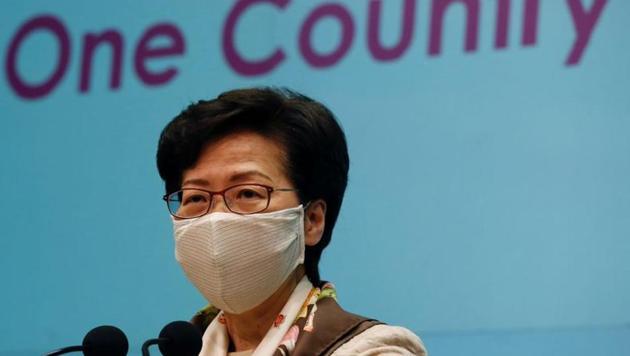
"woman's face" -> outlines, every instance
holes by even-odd
[[[275,188],[295,188],[289,181],[284,164],[285,158],[281,145],[270,139],[253,132],[244,131],[230,134],[210,144],[203,148],[195,165],[183,172],[182,183],[182,188],[199,188],[212,191],[219,191],[234,185],[246,183],[255,183],[269,186]],[[272,192],[270,203],[265,212],[275,211],[298,206],[299,200],[296,192],[292,191]],[[229,212],[222,199],[215,195],[210,213],[215,212]]]

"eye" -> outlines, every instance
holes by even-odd
[[[262,192],[258,189],[248,188],[249,187],[244,187],[240,189],[239,188],[236,198],[240,200],[253,200],[264,199],[265,197]]]
[[[182,202],[183,205],[194,204],[202,204],[207,202],[208,200],[206,195],[198,193],[190,193],[184,195]]]
[[[267,191],[265,187],[253,185],[246,185],[242,186],[237,186],[229,192],[229,199],[233,201],[248,202],[254,202],[265,200],[267,199]]]

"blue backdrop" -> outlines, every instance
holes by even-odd
[[[351,159],[349,188],[333,240],[321,261],[322,276],[336,284],[341,304],[349,310],[408,327],[420,335],[434,355],[630,355],[630,123],[630,41],[626,40],[630,2],[619,0],[538,0],[275,1],[9,1],[5,1],[0,17],[3,78],[0,87],[1,124],[0,137],[1,236],[0,355],[29,355],[80,342],[85,332],[99,324],[115,324],[127,332],[135,356],[143,339],[155,336],[168,321],[188,318],[205,303],[185,278],[174,258],[172,232],[154,159],[158,135],[165,124],[188,104],[232,88],[265,85],[287,86],[318,99],[333,109],[347,134]]]

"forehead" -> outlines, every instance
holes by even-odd
[[[184,171],[182,178],[183,186],[188,186],[187,182],[195,181],[195,185],[204,185],[214,189],[220,189],[232,183],[236,184],[246,182],[258,182],[275,184],[288,183],[285,167],[285,157],[284,146],[272,139],[253,132],[244,131],[229,134],[205,146],[201,151],[197,161],[192,167]]]

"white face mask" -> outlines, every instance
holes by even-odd
[[[175,240],[175,254],[186,275],[206,299],[218,308],[230,313],[237,314],[247,311],[260,304],[272,295],[282,284],[296,267],[304,262],[305,245],[304,234],[304,208],[300,206],[275,212],[246,215],[219,212],[208,214],[198,218],[181,220],[173,220]]]

